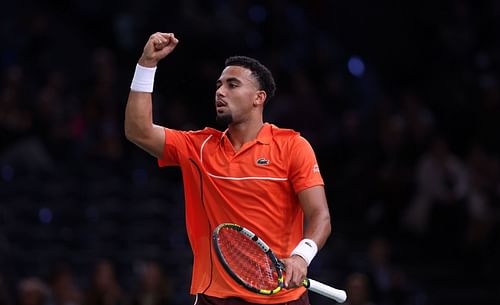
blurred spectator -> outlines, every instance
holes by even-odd
[[[406,149],[409,153],[410,160],[414,160],[420,156],[424,151],[422,150],[426,147],[435,128],[435,114],[425,105],[423,101],[416,93],[409,91],[403,93],[402,99],[403,107],[401,114],[405,125]]]
[[[91,280],[91,285],[85,296],[84,303],[86,305],[121,305],[126,304],[126,296],[124,293],[117,280],[115,272],[111,262],[103,260],[96,264]]]
[[[412,231],[418,234],[425,234],[430,233],[430,237],[438,239],[442,237],[440,234],[445,234],[445,232],[453,234],[453,238],[445,238],[444,242],[450,239],[456,239],[460,234],[460,230],[464,221],[463,216],[465,212],[464,201],[469,190],[466,168],[464,164],[449,148],[444,138],[436,137],[431,144],[428,150],[421,158],[416,169],[416,192],[404,217],[403,221],[405,226]]]
[[[83,296],[79,288],[76,284],[74,279],[73,274],[69,266],[65,265],[61,265],[56,268],[52,273],[49,279],[49,283],[51,290],[51,305],[78,305],[82,304]]]
[[[2,82],[0,85],[0,162],[25,169],[27,172],[34,173],[46,172],[52,170],[54,167],[53,161],[46,147],[39,137],[34,132],[35,128],[34,123],[34,112],[30,99],[30,91],[25,88],[29,79],[26,79],[24,70],[19,65],[13,65],[2,71]]]
[[[89,94],[84,103],[85,139],[83,149],[87,156],[93,159],[111,161],[117,161],[121,158],[123,153],[122,132],[122,127],[120,123],[122,119],[123,109],[117,101],[120,100],[116,93],[117,79],[117,73],[114,53],[107,49],[101,48],[94,51],[92,59],[92,72],[91,77],[92,83],[89,89]]]
[[[131,305],[167,305],[172,304],[172,290],[170,282],[161,269],[158,263],[154,262],[146,262],[141,265],[139,272],[139,285],[137,290],[132,297]]]
[[[38,278],[32,277],[34,278],[27,278],[20,281],[18,285],[18,294],[17,305],[47,305],[49,298],[49,290],[45,283],[44,283]]]
[[[0,113],[0,127],[3,131],[1,134],[1,148],[21,137],[28,135],[31,130],[33,123],[33,113],[29,103],[29,90],[27,93],[22,86],[27,82],[23,68],[18,65],[13,65],[3,69],[1,74]]]
[[[393,257],[393,242],[386,238],[381,236],[376,236],[369,241],[369,245],[367,251],[363,251],[363,255],[358,257],[354,256],[353,264],[350,270],[357,270],[367,277],[370,294],[370,299],[378,305],[399,305],[416,304],[417,295],[417,291],[406,272],[395,261]]]
[[[392,255],[392,246],[390,241],[382,237],[378,237],[371,240],[368,253],[368,258],[369,266],[367,272],[373,282],[373,298],[378,305],[395,305],[414,304],[411,302],[412,296],[412,290],[406,274],[393,262]]]
[[[500,200],[500,161],[498,157],[487,152],[482,146],[478,145],[473,147],[468,153],[466,161],[468,175],[470,183],[470,191],[467,200],[467,214],[468,216],[465,235],[465,243],[469,251],[481,256],[475,258],[484,262],[484,256],[489,250],[494,237],[495,224],[498,220],[497,212],[500,207],[498,203]]]
[[[67,72],[62,69],[55,70],[46,72],[44,83],[37,95],[34,105],[34,122],[37,126],[36,133],[43,141],[46,147],[48,147],[51,155],[59,160],[64,159],[75,154],[73,145],[73,141],[80,140],[75,133],[74,122],[76,114],[80,111],[80,101],[73,91],[68,87],[71,85]]]
[[[343,304],[350,305],[376,305],[372,301],[371,296],[369,280],[366,274],[360,273],[352,273],[347,277],[346,282],[347,301]]]

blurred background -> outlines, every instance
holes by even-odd
[[[500,1],[338,1],[246,0],[120,1],[72,0],[50,1],[18,0],[1,3],[0,22],[0,305],[192,304],[189,289],[192,258],[184,227],[182,176],[177,168],[157,168],[156,160],[125,140],[123,126],[124,109],[135,65],[148,36],[157,31],[174,32],[180,41],[176,50],[160,64],[155,83],[154,120],[162,125],[185,130],[214,126],[214,88],[226,57],[237,54],[256,57],[273,71],[279,89],[265,110],[265,121],[301,132],[314,146],[326,185],[333,223],[333,235],[310,267],[309,276],[348,290],[351,305],[500,304],[500,230],[500,105],[499,76],[500,54]],[[330,300],[311,294],[312,305],[331,304]]]

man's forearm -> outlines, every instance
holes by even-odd
[[[127,138],[134,143],[139,139],[147,137],[153,127],[152,116],[152,102],[151,93],[130,91],[125,112],[125,134]]]
[[[322,213],[318,212],[318,213],[312,215],[308,215],[309,217],[305,219],[306,225],[304,234],[304,238],[312,239],[317,245],[319,250],[323,247],[331,233],[331,224],[330,215],[327,213]]]

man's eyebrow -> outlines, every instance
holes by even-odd
[[[225,79],[218,79],[216,82],[216,84],[221,84],[223,81],[228,82],[236,82],[241,84],[242,82],[241,80],[235,77],[230,77],[224,80]]]
[[[228,78],[226,81],[229,82],[233,82],[242,83],[241,80],[237,79],[239,78],[233,77]]]

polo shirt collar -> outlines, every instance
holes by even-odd
[[[272,139],[272,125],[268,123],[264,123],[262,127],[257,136],[256,141],[262,144],[270,144],[270,143]],[[227,138],[228,127],[222,134],[221,138],[221,142],[225,137],[227,141],[229,141],[228,136]]]
[[[262,144],[270,144],[270,143],[272,139],[272,128],[271,124],[267,123],[264,123],[264,124],[259,132],[256,141]]]

